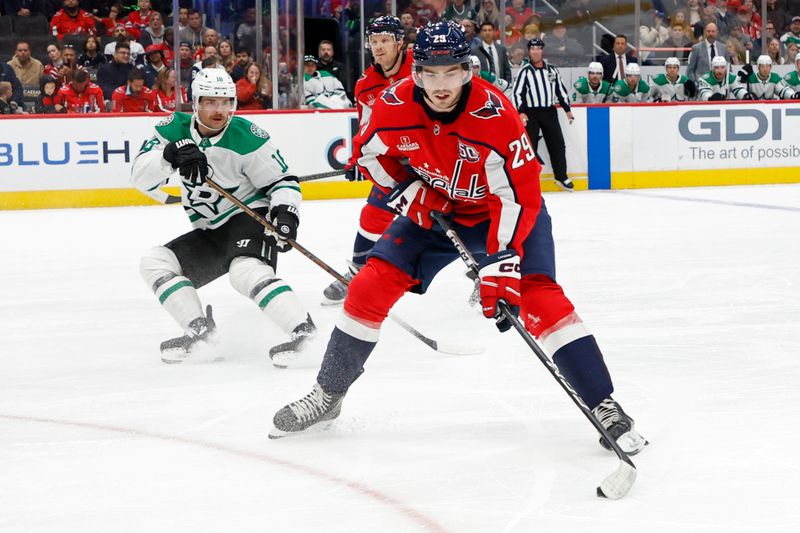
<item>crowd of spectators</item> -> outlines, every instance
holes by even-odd
[[[0,73],[2,112],[93,112],[173,111],[178,93],[183,103],[190,97],[192,76],[203,67],[224,68],[236,80],[241,109],[266,109],[272,106],[274,90],[280,94],[282,108],[293,91],[298,60],[304,62],[306,87],[305,101],[289,102],[314,107],[349,106],[363,48],[361,38],[359,4],[337,0],[319,3],[319,11],[308,15],[328,18],[337,24],[338,38],[321,37],[312,57],[301,58],[280,39],[278,72],[271,73],[268,1],[261,17],[241,0],[224,0],[218,4],[223,17],[208,18],[181,0],[177,29],[172,27],[172,3],[163,0],[0,0]],[[462,23],[484,75],[509,87],[528,56],[526,44],[534,37],[545,42],[547,61],[556,66],[585,66],[596,60],[604,66],[604,79],[617,81],[628,63],[663,65],[667,57],[677,57],[687,69],[687,78],[696,80],[709,71],[712,56],[721,55],[733,66],[756,62],[764,40],[773,65],[795,64],[800,44],[800,0],[767,0],[766,35],[761,36],[761,7],[755,0],[653,0],[642,14],[637,52],[626,39],[619,50],[615,35],[593,32],[595,21],[622,33],[631,27],[631,10],[619,16],[606,0],[555,0],[547,4],[525,0],[509,0],[503,13],[495,0],[397,0],[398,15],[404,27],[406,48],[414,45],[417,27],[444,18]],[[369,0],[365,6],[369,18],[388,12],[391,1]],[[256,29],[264,24],[263,64],[255,64]],[[172,69],[177,54],[180,86]],[[290,31],[295,22],[287,19],[280,29]],[[177,51],[172,50],[176,30],[180,45]]]

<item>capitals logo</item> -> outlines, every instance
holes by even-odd
[[[486,91],[488,98],[483,107],[470,113],[473,116],[483,119],[490,119],[497,116],[500,116],[500,111],[505,109],[503,103],[499,96],[488,90]]]
[[[386,89],[381,95],[382,100],[389,105],[402,105],[404,102],[397,97],[396,92],[397,85],[393,85]]]

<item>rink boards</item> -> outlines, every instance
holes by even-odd
[[[800,103],[734,102],[725,104],[660,104],[575,106],[575,122],[569,125],[564,114],[559,112],[567,148],[569,173],[579,190],[785,183],[800,182]],[[129,186],[130,164],[142,144],[150,137],[157,118],[152,114],[136,115],[4,118],[0,130],[0,209],[143,205],[155,202]],[[332,112],[249,112],[246,117],[268,131],[293,171],[300,176],[341,169],[349,157],[357,123],[354,111]],[[342,177],[302,183],[304,199],[350,198],[367,196],[370,184],[346,182]],[[543,191],[556,191],[546,149],[540,148],[546,165],[541,179]],[[167,186],[167,191],[177,195],[177,188]]]

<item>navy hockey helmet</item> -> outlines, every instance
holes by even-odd
[[[383,34],[394,35],[397,41],[401,41],[404,36],[404,31],[399,18],[395,16],[388,15],[384,15],[371,20],[367,26],[365,32],[368,40],[371,35],[376,35]]]
[[[414,65],[416,69],[425,66],[441,66],[463,64],[465,69],[469,68],[470,47],[466,40],[463,30],[457,23],[450,21],[439,21],[441,22],[430,23],[419,30],[413,50]]]

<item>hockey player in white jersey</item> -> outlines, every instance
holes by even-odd
[[[654,102],[686,101],[694,98],[696,94],[696,86],[694,82],[687,77],[680,74],[680,60],[676,57],[670,57],[665,60],[665,72],[654,77],[650,83],[650,90],[649,99]]]
[[[645,81],[641,79],[641,71],[640,66],[636,63],[628,63],[625,67],[625,78],[617,81],[612,87],[612,93],[611,100],[615,103],[636,103],[646,101],[650,91],[650,87]]]
[[[736,76],[729,72],[727,60],[721,56],[716,56],[712,59],[711,66],[711,71],[701,78],[698,83],[698,101],[705,101],[738,100],[747,99],[747,91],[741,84]]]
[[[223,69],[208,68],[200,71],[192,82],[193,114],[175,112],[156,125],[154,135],[143,146],[132,165],[132,184],[142,191],[152,191],[163,185],[174,172],[179,171],[182,205],[194,229],[164,245],[153,248],[142,257],[140,267],[142,277],[165,309],[181,327],[186,334],[161,343],[162,361],[169,363],[182,362],[197,344],[213,341],[215,326],[209,305],[205,314],[196,290],[227,273],[233,287],[258,305],[266,315],[291,336],[291,340],[272,348],[269,352],[275,366],[283,368],[317,329],[288,284],[276,276],[277,254],[290,248],[285,238],[295,239],[299,222],[300,189],[297,179],[265,130],[242,118],[233,116],[236,106],[236,86]],[[209,176],[235,197],[273,222],[278,231],[265,233],[262,226],[204,182]]]
[[[746,65],[739,71],[738,76],[741,84],[745,87],[750,99],[757,100],[770,100],[793,99],[800,96],[795,90],[791,87],[777,74],[772,71],[772,59],[767,55],[760,55],[757,60],[757,71],[754,71],[752,65]]]
[[[604,103],[609,100],[611,91],[611,84],[603,79],[603,67],[601,63],[597,62],[591,62],[588,67],[587,77],[580,77],[574,82],[573,86],[574,90],[571,97],[572,102],[588,104],[595,103]]]

